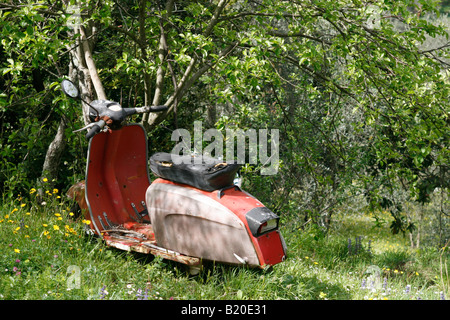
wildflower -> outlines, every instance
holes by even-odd
[[[71,212],[70,211],[69,216],[74,216],[74,214],[75,213]]]
[[[18,259],[15,260],[16,263],[20,263],[20,260]]]
[[[127,294],[132,294],[135,290],[132,286],[132,284],[126,284],[128,285],[126,287],[131,290],[126,291],[129,293]]]
[[[36,192],[37,190],[34,188],[32,188],[29,193],[32,194]]]
[[[20,249],[14,249],[15,254],[16,253],[20,253]]]
[[[141,296],[142,298],[142,289],[139,288],[137,291],[136,295],[137,299],[138,300],[142,300]]]
[[[27,205],[23,203],[19,206],[22,208],[26,206]]]
[[[101,288],[100,295],[100,299],[103,300],[106,296],[107,294],[108,296],[108,291],[106,289],[106,285],[105,285]]]
[[[366,279],[363,279],[361,286],[362,289],[365,289],[366,287]]]
[[[43,224],[43,227],[47,227],[48,225],[47,224]]]
[[[409,285],[407,285],[405,289],[405,294],[409,294],[410,292],[411,286]]]
[[[92,222],[89,220],[83,219],[82,222],[83,223],[87,225],[88,225]]]
[[[58,231],[60,229],[58,225],[53,225],[53,229],[56,231]]]
[[[44,182],[48,182],[48,179],[47,178],[43,178],[42,181]]]
[[[15,208],[11,211],[11,215],[12,214],[17,211],[19,210],[16,208]]]
[[[324,299],[326,298],[327,294],[322,292],[320,292],[319,297],[319,298]]]
[[[31,215],[31,213],[30,212],[26,212],[25,215]]]
[[[54,190],[53,188],[53,193],[55,194],[59,192],[59,190],[55,188]]]

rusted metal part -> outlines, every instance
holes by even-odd
[[[88,206],[85,197],[85,182],[84,180],[75,184],[70,187],[66,194],[69,198],[77,202],[82,212],[83,217],[87,211],[88,213]]]
[[[139,252],[145,254],[151,254],[155,256],[160,256],[161,258],[174,261],[191,266],[197,266],[201,265],[201,260],[200,258],[183,255],[177,252],[158,247],[154,241],[141,241],[134,238],[115,236],[105,235],[104,239],[107,245],[113,247],[123,250],[128,251],[132,251]]]

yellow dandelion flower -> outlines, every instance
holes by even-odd
[[[34,188],[32,188],[29,193],[32,194],[36,192],[37,190]]]
[[[6,215],[4,216],[6,220],[7,219],[9,218],[9,215]]]
[[[44,231],[43,236],[44,234],[44,236],[49,234],[49,231]]]
[[[15,254],[16,253],[20,253],[20,249],[14,249]]]
[[[60,217],[62,215],[60,213],[56,213],[54,214],[56,217]]]
[[[14,208],[11,212],[11,214],[19,210],[16,208]]]
[[[53,193],[55,194],[59,192],[59,190],[55,188],[54,190],[53,188]]]
[[[88,225],[92,222],[89,220],[88,220],[83,219],[82,222],[87,225]]]
[[[71,212],[70,211],[69,216],[74,216],[74,214],[75,213]]]
[[[31,213],[30,212],[26,212],[25,215],[31,215]]]
[[[53,229],[56,231],[60,229],[59,226],[55,225],[53,225]]]
[[[20,226],[16,228],[15,231],[18,231],[22,228]]]
[[[48,179],[47,178],[43,178],[42,181],[44,182],[48,182]]]
[[[23,204],[20,205],[21,208],[25,207],[27,205],[23,203]]]
[[[43,227],[47,227],[48,225],[47,224],[43,224]]]

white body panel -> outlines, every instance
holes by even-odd
[[[259,265],[257,254],[243,222],[231,211],[216,201],[196,190],[175,185],[162,183],[153,183],[146,191],[146,202],[155,235],[157,245],[189,256],[200,257],[207,260],[238,264],[245,262],[250,265]]]

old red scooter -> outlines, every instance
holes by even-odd
[[[226,163],[209,157],[174,162],[170,153],[157,153],[148,160],[147,147],[147,135],[142,125],[125,123],[127,118],[135,113],[158,112],[166,110],[166,106],[158,106],[134,108],[122,108],[116,101],[96,100],[90,103],[90,124],[82,129],[89,129],[86,136],[89,141],[87,158],[86,179],[69,188],[68,195],[77,202],[85,218],[91,221],[91,231],[103,238],[107,245],[120,249],[158,256],[188,265],[192,273],[199,271],[203,261],[214,261],[222,263],[264,268],[284,261],[286,256],[286,246],[278,227],[280,218],[257,199],[232,183],[241,165],[234,163]],[[63,92],[69,97],[81,99],[78,89],[71,81],[63,80],[61,84]],[[159,178],[151,182],[149,176],[149,161],[152,172]]]

